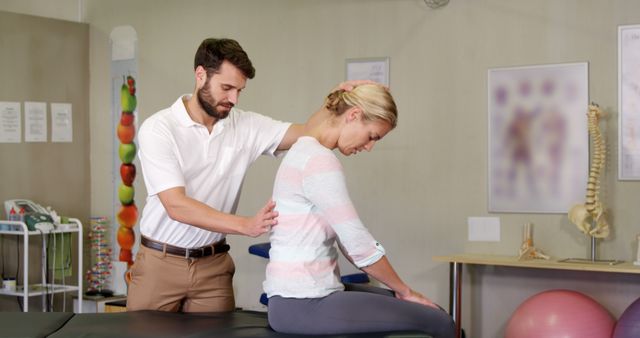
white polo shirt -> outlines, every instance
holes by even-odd
[[[275,152],[290,125],[253,112],[247,112],[233,108],[226,119],[218,121],[210,134],[205,126],[193,121],[188,114],[182,99],[189,99],[190,95],[182,96],[170,107],[156,113],[144,121],[140,128],[138,135],[139,147],[138,154],[148,195],[140,222],[140,230],[141,234],[152,239],[180,247],[191,248],[212,244],[224,238],[225,234],[212,232],[171,219],[167,213],[158,196],[159,192],[176,187],[184,187],[187,196],[206,204],[217,210],[227,213],[235,213],[243,180],[248,167],[261,155],[275,156]]]

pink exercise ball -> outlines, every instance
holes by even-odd
[[[615,321],[611,314],[595,300],[579,292],[568,290],[549,290],[537,294],[524,301],[514,312],[507,325],[505,338],[606,338],[611,337],[615,326]]]

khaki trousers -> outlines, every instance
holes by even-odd
[[[187,258],[173,255],[145,247],[141,245],[131,270],[131,280],[128,287],[127,306],[127,311],[144,310],[149,310],[193,312],[221,312],[234,311],[235,303],[232,284],[232,279],[235,272],[235,265],[230,255],[225,253],[199,258]]]

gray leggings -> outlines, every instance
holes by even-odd
[[[444,338],[455,337],[455,326],[453,320],[444,310],[436,309],[419,304],[402,300],[395,298],[392,291],[367,285],[357,284],[345,284],[345,291],[339,291],[322,298],[307,298],[301,299],[273,296],[269,298],[268,311],[269,324],[275,331],[294,334],[341,334],[371,332],[402,331],[422,331],[436,338]]]

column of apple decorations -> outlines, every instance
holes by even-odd
[[[134,202],[134,189],[133,184],[136,174],[136,168],[133,162],[137,150],[134,141],[135,134],[134,113],[137,104],[135,83],[135,79],[131,76],[127,76],[121,87],[121,107],[122,111],[120,121],[117,128],[117,136],[120,141],[119,150],[119,157],[121,161],[120,174],[122,181],[119,186],[118,191],[118,195],[121,207],[117,215],[119,226],[117,234],[117,241],[120,247],[119,257],[119,261],[127,262],[130,267],[133,263],[132,248],[135,242],[135,234],[133,228],[137,222],[138,214],[137,208]]]

